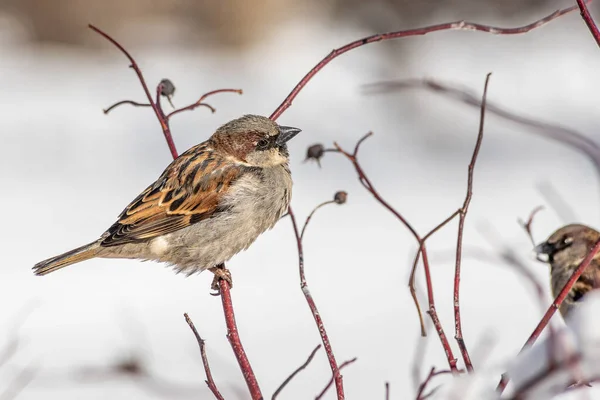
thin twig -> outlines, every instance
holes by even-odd
[[[335,200],[330,200],[322,203],[318,205],[314,208],[306,219],[301,231],[300,236],[300,240],[302,241],[306,229],[315,212],[320,208],[329,204],[331,204],[335,203]]]
[[[343,378],[334,355],[333,350],[327,332],[320,314],[307,284],[304,268],[304,263],[303,246],[294,212],[290,206],[288,210],[297,244],[300,282],[300,286],[306,300],[310,309],[318,329],[332,372],[332,376],[335,381],[338,400],[343,400],[345,396],[343,385]]]
[[[535,133],[542,137],[556,141],[569,146],[585,155],[589,158],[597,172],[600,176],[600,145],[596,142],[583,134],[572,129],[521,115],[507,110],[488,101],[486,107],[486,112],[516,123],[533,128]],[[380,93],[397,91],[412,88],[426,89],[460,101],[468,105],[480,109],[481,105],[480,96],[474,94],[465,89],[445,84],[429,79],[409,79],[405,80],[382,82],[367,85],[365,89],[367,93]]]
[[[215,108],[210,105],[202,102],[207,98],[215,94],[227,92],[237,93],[241,95],[244,92],[240,89],[217,89],[219,90],[214,90],[206,93],[201,96],[197,101],[189,105],[175,110],[168,114],[167,114],[166,118],[169,119],[174,115],[184,111],[190,111],[200,106],[208,107],[213,113],[216,111]]]
[[[590,0],[586,1],[580,0],[576,0],[582,17],[587,26],[595,40],[600,47],[600,32],[591,15],[587,7],[586,3],[592,2]]]
[[[128,104],[137,107],[151,107],[151,104],[147,103],[141,103],[130,100],[123,100],[113,104],[107,108],[103,110],[104,114],[107,114],[112,110],[122,105]]]
[[[531,212],[526,222],[521,220],[519,222],[525,231],[531,243],[535,248],[536,244],[536,243],[533,237],[532,230],[532,224],[534,219],[538,212],[539,212],[545,208],[542,205],[535,207]]]
[[[419,387],[419,389],[416,396],[416,400],[423,400],[431,395],[432,394],[426,395],[424,395],[424,392],[429,383],[431,382],[434,377],[445,374],[451,373],[453,372],[449,370],[435,371],[435,367],[432,367],[428,375],[424,381],[423,381]]]
[[[130,63],[130,67],[134,70],[137,76],[149,102],[160,124],[171,154],[174,159],[178,157],[178,153],[175,146],[167,121],[163,117],[163,113],[157,106],[152,97],[140,68],[134,59],[126,49],[112,37],[98,28],[91,24],[87,26],[102,36],[110,42],[122,52],[128,59]]]
[[[198,343],[204,368],[206,374],[206,378],[205,382],[211,391],[218,400],[224,400],[223,396],[220,393],[213,379],[205,348],[205,343],[199,334],[194,325],[191,319],[186,312],[184,313],[184,317],[186,321],[193,333]]]
[[[476,142],[468,168],[467,193],[462,207],[459,211],[459,216],[457,240],[455,269],[454,286],[454,306],[455,328],[455,338],[458,344],[466,367],[468,372],[473,372],[473,366],[465,344],[462,332],[462,326],[460,310],[460,280],[462,256],[462,247],[464,227],[465,220],[471,200],[473,191],[473,178],[474,170],[477,159],[482,143],[484,130],[485,110],[488,86],[491,73],[488,73],[485,81],[481,107],[479,129]]]
[[[308,366],[318,351],[322,347],[319,343],[313,350],[310,354],[306,361],[286,378],[282,384],[277,389],[272,396],[272,400],[276,400],[276,399],[279,394],[294,377]]]
[[[359,181],[373,196],[380,204],[394,215],[411,233],[419,244],[419,248],[413,266],[409,283],[409,287],[418,312],[421,325],[422,334],[425,333],[424,325],[419,304],[413,284],[414,282],[414,274],[419,258],[422,257],[426,283],[429,308],[427,312],[431,319],[439,337],[451,370],[457,371],[456,360],[442,326],[435,308],[435,304],[433,286],[430,274],[430,269],[425,242],[422,238],[407,220],[392,206],[380,195],[364,171],[357,157],[360,146],[366,139],[372,135],[371,131],[358,141],[352,154],[344,150],[336,143],[334,143],[335,148],[351,162],[358,176]],[[440,225],[442,226],[449,222],[448,218]],[[440,228],[437,227],[433,229],[435,231]]]
[[[385,382],[385,400],[389,400],[390,398],[390,386],[389,382]]]
[[[334,380],[334,376],[333,375],[325,387],[315,398],[315,400],[320,400],[326,393],[331,386]],[[340,364],[339,368],[340,370],[345,367],[357,361],[357,357],[354,358],[346,361],[341,364]]]
[[[501,35],[506,35],[526,33],[547,23],[563,15],[571,12],[577,9],[577,5],[564,9],[558,10],[544,18],[524,26],[513,28],[508,28],[496,27],[463,21],[459,21],[434,25],[413,29],[373,35],[354,41],[332,51],[305,75],[273,113],[270,117],[273,121],[279,118],[284,111],[291,106],[293,101],[308,82],[322,69],[334,59],[343,54],[355,48],[363,46],[367,44],[387,40],[428,34],[434,32],[448,30],[459,30],[478,31]]]

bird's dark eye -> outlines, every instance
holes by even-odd
[[[266,149],[269,143],[268,140],[264,139],[260,139],[257,143],[257,148],[260,149]]]

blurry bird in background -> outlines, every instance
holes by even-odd
[[[570,224],[559,229],[555,232],[544,242],[535,247],[539,259],[549,263],[551,268],[551,285],[553,296],[557,296],[571,276],[591,250],[593,246],[600,238],[599,232],[587,226],[579,224]],[[580,277],[574,284],[568,295],[560,306],[560,312],[564,318],[578,306],[578,302],[589,292],[600,287],[600,254],[596,254],[589,266],[585,269]],[[542,260],[541,256],[547,256],[547,260]]]
[[[164,262],[189,275],[209,268],[215,275],[213,286],[216,290],[219,277],[232,282],[228,271],[219,267],[234,255],[250,246],[260,234],[271,228],[287,211],[291,197],[292,183],[288,162],[289,156],[286,143],[301,131],[297,128],[280,126],[266,117],[247,114],[222,126],[206,141],[191,148],[182,154],[167,167],[160,177],[128,205],[113,225],[96,241],[39,263],[33,267],[36,275],[44,275],[72,264],[93,258],[128,258]]]

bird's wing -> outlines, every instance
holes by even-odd
[[[101,245],[107,247],[146,240],[176,231],[223,212],[226,208],[222,201],[233,183],[253,168],[239,163],[235,163],[214,151],[205,143],[190,149],[171,163],[156,182],[145,190],[125,208],[115,224],[111,226],[105,234]]]

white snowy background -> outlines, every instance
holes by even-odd
[[[97,399],[210,398],[196,342],[181,314],[188,312],[205,340],[215,380],[225,398],[248,398],[245,384],[227,340],[220,299],[209,295],[211,273],[185,278],[155,263],[96,259],[41,278],[31,274],[33,263],[96,239],[115,219],[124,206],[160,174],[171,158],[158,124],[150,109],[123,107],[105,117],[101,109],[120,99],[144,100],[143,93],[124,56],[108,45],[101,51],[74,51],[66,47],[24,47],[19,32],[5,26],[0,32],[0,123],[0,208],[2,212],[0,236],[0,344],[16,334],[22,342],[16,356],[0,370],[0,393],[26,365],[38,371],[19,399]],[[303,161],[306,147],[317,142],[352,148],[359,137],[371,130],[376,134],[363,145],[360,159],[377,189],[424,234],[462,204],[466,186],[467,166],[477,134],[478,110],[418,89],[376,96],[363,95],[362,85],[388,79],[429,78],[462,85],[481,94],[486,73],[492,72],[488,100],[515,112],[573,128],[593,139],[598,138],[600,51],[576,12],[526,35],[496,36],[473,32],[443,32],[407,39],[401,57],[386,57],[381,43],[359,48],[335,60],[313,79],[278,122],[304,129],[290,145],[295,186],[292,206],[301,221],[313,207],[342,189],[349,192],[348,204],[321,209],[310,224],[305,241],[306,275],[339,362],[358,356],[357,362],[342,371],[348,399],[383,399],[385,382],[390,381],[392,398],[413,398],[415,391],[411,368],[420,333],[417,316],[407,287],[408,271],[416,246],[410,234],[359,185],[351,164],[339,155],[326,154],[321,167]],[[491,369],[491,388],[543,315],[531,285],[502,262],[483,262],[468,254],[510,245],[547,287],[548,267],[533,260],[529,241],[516,221],[545,200],[536,187],[550,181],[583,223],[599,227],[598,177],[587,158],[560,144],[540,138],[524,127],[488,114],[483,144],[475,174],[474,196],[467,219],[461,293],[464,336],[477,370]],[[205,139],[221,124],[245,113],[270,114],[300,78],[332,49],[373,32],[300,15],[259,45],[235,54],[211,50],[179,48],[166,39],[129,46],[152,87],[164,77],[177,85],[176,106],[188,104],[207,91],[225,87],[242,88],[245,95],[223,94],[210,99],[215,115],[202,108],[173,118],[171,126],[180,152]],[[290,221],[286,219],[227,264],[234,276],[233,299],[242,340],[266,398],[307,356],[321,340],[299,286],[296,248]],[[429,242],[437,310],[456,356],[460,357],[453,335],[451,251],[455,245],[456,225],[449,225]],[[313,398],[332,376],[323,350],[282,394],[281,398]],[[140,354],[161,384],[100,376],[85,370],[110,365],[129,354]],[[432,367],[448,367],[436,334],[431,330],[420,376]],[[533,233],[539,242],[565,222],[549,208],[536,218]],[[502,26],[526,24],[545,15],[537,13],[506,21],[491,16],[477,21]],[[494,247],[480,232],[485,223],[499,233]],[[431,24],[449,20],[446,15],[431,15]],[[15,333],[21,314],[29,314]],[[139,24],[127,30],[150,29]],[[441,376],[433,385],[449,381]]]

